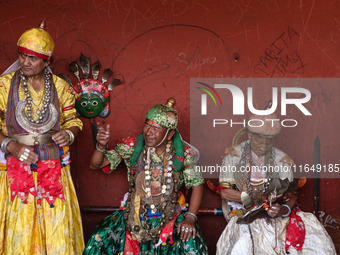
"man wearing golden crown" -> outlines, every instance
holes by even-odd
[[[82,127],[82,123],[76,116],[74,92],[67,82],[52,74],[49,65],[54,48],[54,40],[44,28],[44,21],[39,28],[33,28],[23,33],[18,41],[18,60],[4,72],[0,79],[0,124],[1,128],[0,139],[0,187],[1,191],[0,202],[0,254],[80,254],[84,247],[82,225],[78,203],[70,172],[70,160],[69,147]]]

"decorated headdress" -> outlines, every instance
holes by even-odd
[[[161,104],[158,104],[154,106],[150,109],[149,110],[146,115],[146,119],[147,119],[151,120],[160,125],[168,129],[174,129],[176,128],[178,123],[178,119],[177,112],[173,107],[175,103],[175,99],[170,97],[165,105]]]
[[[281,127],[280,122],[278,118],[275,114],[271,114],[269,115],[253,115],[249,118],[247,127],[248,131],[255,133],[266,138],[272,138],[276,136],[280,133],[281,129]]]
[[[146,119],[152,120],[156,123],[168,129],[168,130],[173,129],[175,130],[175,134],[173,136],[173,143],[176,154],[174,159],[173,166],[176,171],[181,171],[183,167],[184,153],[183,144],[182,139],[179,132],[176,127],[177,127],[178,121],[177,111],[173,107],[175,104],[175,99],[170,97],[165,105],[159,104],[154,106],[148,111],[146,115]],[[130,164],[132,166],[137,164],[137,160],[141,152],[144,145],[144,138],[142,132],[137,138],[134,151],[131,157]]]
[[[49,33],[45,30],[45,23],[46,22],[42,21],[38,28],[33,28],[24,32],[19,39],[17,43],[18,48],[21,53],[30,54],[42,59],[48,59],[52,56],[54,49],[54,42],[52,38]]]

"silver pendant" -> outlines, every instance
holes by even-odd
[[[57,123],[58,117],[58,113],[54,105],[50,103],[48,108],[49,114],[50,112],[49,117],[46,122],[42,123],[33,123],[28,120],[25,114],[25,112],[26,100],[24,99],[18,102],[15,113],[16,115],[16,119],[19,125],[25,130],[33,136],[37,136],[41,134],[43,134],[47,132]]]

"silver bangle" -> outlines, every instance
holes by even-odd
[[[197,220],[197,215],[196,215],[193,213],[188,211],[188,213],[187,211],[184,215],[185,218],[187,215],[190,215],[194,217],[196,222]]]
[[[72,144],[73,143],[75,138],[74,139],[74,135],[73,132],[69,130],[65,130],[69,136],[70,140],[68,144],[68,146]]]
[[[288,210],[289,211],[281,216],[282,218],[289,217],[291,213],[291,209],[287,204],[283,204],[282,206],[287,208]]]
[[[252,200],[248,193],[245,192],[241,192],[241,198],[240,196],[242,204],[247,208],[251,206],[252,202]]]
[[[8,144],[12,141],[16,142],[15,141],[15,139],[6,137],[1,143],[0,148],[1,151],[6,154],[9,153],[7,149]]]
[[[96,150],[98,150],[100,152],[105,153],[106,151],[106,149],[103,149],[99,148],[98,143],[97,141],[96,146]]]

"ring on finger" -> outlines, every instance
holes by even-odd
[[[191,228],[188,230],[191,232],[193,232],[193,229]]]
[[[29,152],[25,151],[23,155],[25,155],[27,158],[29,156]]]
[[[19,160],[20,160],[21,162],[25,160],[20,156]]]
[[[181,229],[183,232],[185,229],[184,225]]]
[[[186,234],[189,230],[189,228],[185,228],[185,229]]]
[[[22,155],[19,157],[25,160],[28,158],[26,155]]]
[[[24,151],[28,153],[31,151],[27,148],[26,147]]]

